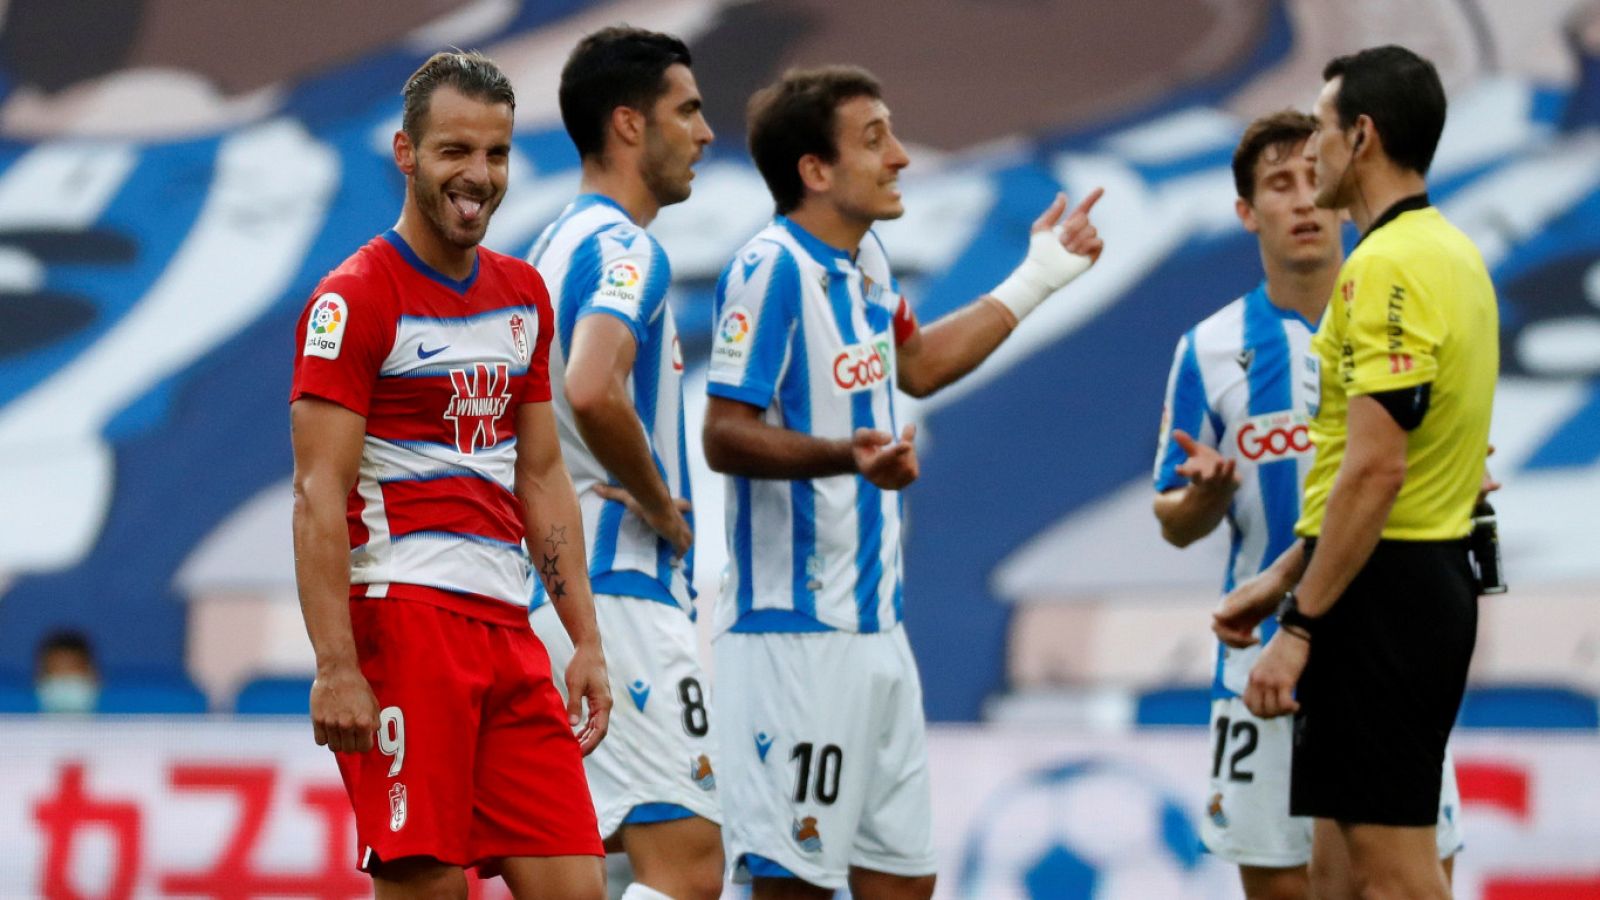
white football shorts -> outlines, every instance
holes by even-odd
[[[903,627],[880,633],[723,633],[714,644],[717,679],[716,708],[722,747],[720,781],[725,818],[724,843],[738,882],[755,876],[795,877],[824,888],[843,889],[851,866],[908,877],[936,872],[923,703],[919,676]]]
[[[698,642],[693,621],[679,608],[652,600],[623,596],[596,595],[594,601],[614,699],[607,737],[583,762],[603,838],[611,838],[623,824],[641,824],[697,816],[720,823],[710,687],[697,656]],[[573,647],[554,607],[548,602],[529,615],[532,627],[549,652],[555,682],[565,698],[565,670],[573,655]]]
[[[1251,714],[1240,697],[1213,699],[1211,715],[1211,779],[1200,828],[1202,842],[1214,855],[1235,865],[1276,868],[1306,865],[1311,857],[1313,827],[1311,818],[1288,815],[1293,716],[1261,719]],[[1463,847],[1459,796],[1453,760],[1447,747],[1441,785],[1437,843],[1440,859],[1454,856]]]

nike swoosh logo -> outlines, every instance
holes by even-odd
[[[429,351],[419,344],[417,354],[419,359],[426,360],[448,349],[450,345],[445,345]]]

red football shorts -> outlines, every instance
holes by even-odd
[[[499,858],[604,854],[577,742],[552,679],[547,653],[523,618],[520,626],[494,623],[421,602],[392,598],[351,600],[350,609],[360,665],[376,696],[381,710],[376,746],[368,752],[335,754],[356,815],[361,870],[380,862],[421,855],[459,866],[490,864]]]

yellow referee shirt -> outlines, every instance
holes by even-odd
[[[1484,470],[1492,406],[1499,365],[1498,310],[1492,283],[1477,248],[1421,196],[1402,201],[1371,229],[1342,266],[1337,287],[1316,334],[1306,361],[1305,377],[1320,379],[1320,402],[1309,431],[1317,453],[1306,483],[1302,516],[1295,529],[1300,536],[1320,537],[1327,499],[1346,451],[1348,397],[1432,384],[1430,404],[1420,425],[1408,433],[1405,481],[1381,534],[1387,540],[1446,540],[1466,536]]]

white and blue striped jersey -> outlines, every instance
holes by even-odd
[[[725,269],[717,287],[708,394],[758,407],[769,424],[825,438],[847,438],[863,426],[899,434],[895,400],[896,348],[915,328],[876,234],[868,233],[855,257],[823,242],[781,215],[740,249]],[[811,479],[779,480],[728,477],[726,511],[729,561],[717,606],[716,629],[749,632],[837,631],[867,633],[891,630],[901,622],[903,565],[901,544],[902,502],[899,492],[883,491],[857,474],[845,474]]]
[[[550,288],[556,324],[550,362],[551,384],[563,456],[580,499],[593,593],[643,598],[678,606],[693,617],[692,548],[681,564],[675,563],[672,546],[621,503],[603,499],[595,490],[596,484],[617,484],[584,444],[564,395],[565,368],[577,322],[586,315],[612,315],[627,325],[635,341],[637,355],[627,385],[656,464],[672,496],[690,499],[690,482],[681,385],[684,365],[672,312],[665,300],[671,269],[662,247],[615,202],[597,193],[578,196],[540,236],[529,256]],[[531,609],[547,601],[541,580],[535,577]],[[532,561],[537,568],[541,559],[535,546]]]
[[[1314,455],[1307,427],[1318,402],[1320,385],[1305,364],[1314,327],[1297,312],[1275,306],[1267,297],[1265,283],[1199,323],[1179,340],[1169,379],[1154,478],[1157,492],[1182,487],[1189,482],[1174,471],[1188,457],[1170,436],[1178,428],[1235,461],[1240,484],[1227,514],[1232,547],[1223,592],[1267,568],[1296,538],[1293,530],[1300,513],[1301,492]],[[1257,630],[1262,643],[1240,651],[1220,644],[1212,693],[1220,698],[1241,694],[1261,647],[1276,629],[1276,620],[1269,617]]]

